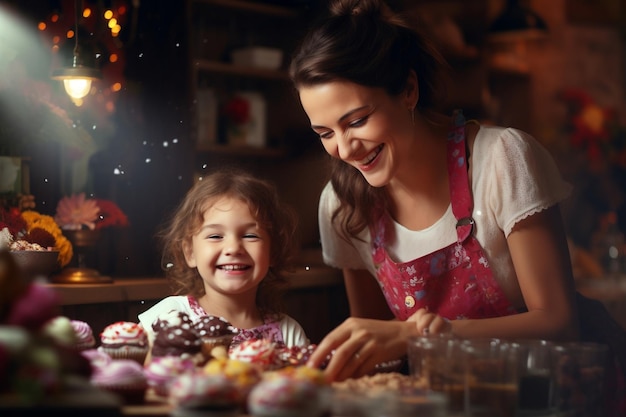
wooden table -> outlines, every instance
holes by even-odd
[[[150,417],[170,417],[173,410],[173,406],[167,404],[165,400],[157,396],[151,391],[150,389],[146,395],[146,403],[139,405],[125,405],[121,407],[121,415],[129,417],[133,416]],[[231,417],[247,417],[247,414],[240,414],[234,413]],[[206,417],[212,417],[213,414],[204,411],[201,416]],[[220,413],[219,417],[225,417],[225,413]],[[218,417],[218,414],[214,415]]]

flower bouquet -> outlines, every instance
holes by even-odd
[[[100,233],[102,229],[112,227],[125,227],[129,225],[128,217],[113,201],[86,197],[85,192],[64,197],[59,201],[54,218],[73,245],[77,256],[77,267],[68,268],[54,278],[54,282],[65,283],[110,282],[111,278],[102,276],[96,269],[87,267],[87,252],[97,244],[100,239]]]
[[[24,209],[21,203],[18,207],[0,207],[0,249],[6,250],[10,252],[20,271],[23,278],[29,281],[41,276],[48,276],[68,263],[73,255],[73,247],[69,240],[65,237],[57,224],[51,216],[42,214],[32,209],[32,205],[26,205],[30,208]]]
[[[86,198],[85,193],[78,193],[61,199],[58,204],[55,216],[55,220],[63,230],[98,230],[107,227],[117,226],[124,227],[129,225],[128,218],[118,206],[113,202],[109,200],[90,198]]]

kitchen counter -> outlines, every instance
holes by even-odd
[[[53,288],[60,294],[61,304],[65,306],[70,305],[149,300],[160,299],[172,294],[168,281],[163,277],[119,277],[108,283],[74,284],[59,284],[51,283],[47,285]],[[290,290],[297,290],[330,287],[343,284],[342,275],[340,270],[321,265],[314,265],[310,266],[298,266],[291,272],[286,274],[290,282]]]
[[[72,319],[84,321],[90,324],[95,334],[99,334],[108,324],[118,321],[138,321],[138,315],[172,293],[168,280],[163,277],[147,276],[143,277],[114,277],[113,282],[81,284],[76,283],[64,284],[52,283],[46,284],[59,294],[62,314]],[[303,326],[311,342],[317,343],[331,330],[348,317],[349,310],[341,271],[318,263],[297,266],[287,275],[290,285],[284,297],[285,311]]]

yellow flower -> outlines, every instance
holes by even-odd
[[[63,234],[53,217],[47,215],[43,215],[35,211],[28,210],[23,212],[22,213],[22,217],[27,225],[27,231],[31,231],[35,228],[40,228],[51,234],[55,239],[55,247],[59,252],[59,264],[62,267],[68,264],[72,258],[73,254],[73,249],[71,244],[67,238]]]

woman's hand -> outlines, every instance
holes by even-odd
[[[441,333],[450,333],[452,330],[452,325],[450,321],[442,317],[423,308],[422,307],[406,320],[409,322],[415,322],[418,334],[425,335]]]
[[[398,359],[407,354],[407,341],[410,336],[417,334],[415,322],[390,321],[358,318],[349,318],[328,334],[317,347],[308,362],[308,366],[319,367],[330,356],[330,360],[325,371],[328,381],[339,381],[352,377],[359,377],[372,372],[377,364]]]

